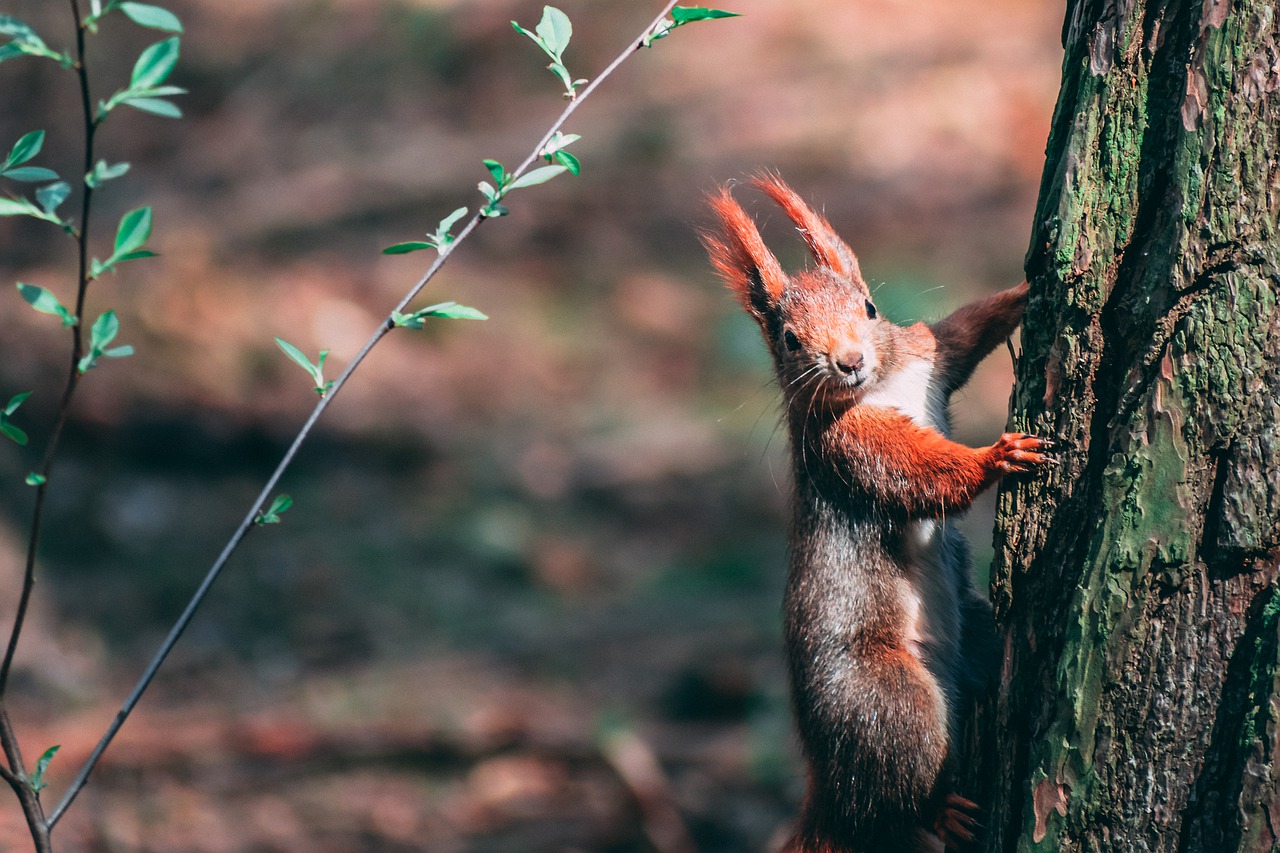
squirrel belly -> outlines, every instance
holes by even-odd
[[[779,177],[766,175],[753,183],[780,205],[795,225],[818,266],[791,277],[784,273],[747,214],[724,188],[710,198],[721,228],[702,236],[714,266],[764,333],[783,395],[791,446],[794,490],[785,609],[785,630],[794,710],[810,781],[801,816],[786,853],[877,853],[884,850],[936,850],[972,839],[974,805],[950,793],[949,764],[960,713],[994,673],[998,652],[990,606],[972,585],[967,544],[948,522],[1002,475],[1047,464],[1046,443],[1032,435],[1006,434],[990,447],[970,448],[949,439],[948,401],[986,355],[1018,327],[1027,298],[1026,283],[961,308],[937,324],[900,327],[879,316],[852,250]]]

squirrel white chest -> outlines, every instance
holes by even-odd
[[[909,522],[904,533],[906,572],[899,582],[898,594],[908,623],[907,632],[912,649],[927,648],[927,658],[946,657],[950,651],[940,648],[954,632],[955,591],[953,572],[943,565],[940,550],[944,520],[921,519]],[[918,425],[947,433],[946,399],[933,387],[933,363],[924,359],[915,359],[879,382],[861,399],[860,404],[894,409],[909,417]]]
[[[945,434],[947,421],[945,409],[945,402],[933,387],[933,362],[921,358],[912,360],[899,369],[877,382],[860,400],[860,405],[894,409],[909,417],[917,424],[939,430]]]

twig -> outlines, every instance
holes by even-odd
[[[78,242],[78,280],[74,316],[81,319],[70,328],[72,343],[69,371],[57,414],[45,451],[41,468],[42,479],[37,488],[28,543],[23,583],[13,624],[0,670],[0,697],[3,697],[35,584],[35,564],[42,527],[43,513],[51,473],[63,430],[68,420],[71,403],[80,379],[79,362],[83,353],[83,319],[85,299],[90,279],[88,265],[88,240],[93,187],[82,181],[83,190],[80,227],[76,235]],[[75,66],[79,80],[85,131],[85,175],[93,168],[96,127],[85,58],[85,33],[77,0],[70,0],[76,28],[77,61]]]
[[[47,822],[50,828],[56,824],[85,785],[90,775],[185,630],[227,562],[254,524],[259,512],[265,507],[275,488],[319,418],[370,352],[395,326],[392,317],[405,309],[438,272],[459,244],[471,234],[486,217],[478,213],[472,217],[450,245],[441,247],[435,260],[373,333],[325,395],[320,399],[256,499],[153,657],[107,730],[79,771]],[[670,0],[649,26],[568,104],[530,153],[512,174],[512,180],[519,177],[535,162],[554,135],[585,100],[626,58],[642,47],[645,36],[661,24],[679,0]]]
[[[10,766],[0,775],[12,787],[20,802],[37,853],[47,853],[52,850],[50,835],[52,824],[46,817],[38,792],[27,775],[18,741],[10,720],[4,698],[35,584],[35,570],[46,497],[53,465],[80,376],[79,363],[83,349],[82,323],[78,322],[71,327],[72,346],[68,375],[53,428],[46,446],[41,469],[42,477],[36,491],[22,585],[13,622],[0,668],[0,745]],[[96,128],[86,63],[85,33],[77,0],[69,0],[76,31],[76,69],[79,81],[85,132],[85,175],[92,169]],[[73,232],[78,242],[78,271],[75,317],[83,318],[85,298],[90,280],[88,266],[88,240],[93,189],[87,182],[83,184],[80,228]]]

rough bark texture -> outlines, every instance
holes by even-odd
[[[989,811],[987,850],[1254,851],[1280,849],[1280,587],[1280,245],[1280,8],[1269,0],[1078,0],[1067,9],[1063,84],[1052,129],[1027,270],[1032,286],[1012,413],[1017,428],[1063,439],[1062,466],[1049,475],[1003,486],[992,591],[1008,648],[999,688],[980,715],[968,781]]]

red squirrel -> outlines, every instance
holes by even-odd
[[[808,787],[801,818],[783,853],[869,853],[934,850],[972,840],[977,806],[948,790],[947,765],[961,710],[994,673],[999,658],[990,606],[972,585],[967,544],[946,520],[968,508],[976,496],[1007,472],[1026,471],[1051,462],[1049,441],[1020,433],[1003,434],[993,446],[973,449],[949,440],[949,396],[967,382],[978,363],[1018,327],[1028,298],[1026,282],[961,308],[939,322],[901,327],[879,315],[851,248],[777,176],[764,175],[753,182],[794,221],[817,266],[789,277],[765,245],[753,221],[724,187],[709,198],[720,229],[702,236],[714,267],[762,329],[774,363],[790,434],[794,492],[785,607],[785,629],[794,710],[808,767]]]

